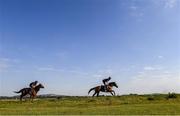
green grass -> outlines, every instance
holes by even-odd
[[[23,101],[22,103],[16,100],[0,100],[0,115],[28,115],[45,115],[62,114],[66,114],[71,115],[80,114],[91,115],[89,114],[104,115],[111,115],[115,114],[132,115],[130,114],[137,115],[157,115],[155,114],[162,115],[180,115],[180,97],[178,94],[177,98],[171,99],[167,99],[166,96],[168,95],[140,95],[142,96],[136,95],[130,95],[126,96],[106,97],[91,98],[93,97],[65,97],[61,99],[57,99],[53,98],[49,99],[38,99],[33,102],[33,103],[29,101]],[[149,98],[154,98],[152,99],[147,99]]]

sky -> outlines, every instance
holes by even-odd
[[[0,96],[12,96],[17,95],[12,92],[28,86],[30,82],[37,80],[45,86],[45,89],[42,89],[39,94],[79,95],[87,95],[88,90],[93,87],[98,85],[102,85],[102,79],[111,76],[113,81],[117,83],[119,87],[114,89],[118,95],[134,93],[140,94],[161,93],[175,92],[180,93],[180,0],[92,0],[7,0],[0,0]]]

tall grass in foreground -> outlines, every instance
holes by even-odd
[[[137,115],[143,115],[141,114],[148,115],[156,114],[163,115],[170,115],[179,114],[180,116],[180,96],[176,94],[176,98],[172,99],[171,98],[167,99],[167,95],[160,94],[156,95],[128,95],[112,97],[109,96],[105,97],[93,97],[95,98],[89,97],[63,97],[58,99],[56,98],[36,99],[33,103],[29,101],[23,101],[22,103],[16,100],[3,100],[5,99],[0,100],[0,115],[8,114],[19,115],[40,115],[67,114],[87,114],[106,115],[121,114],[128,115],[132,114]]]

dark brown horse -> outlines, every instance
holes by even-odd
[[[117,84],[114,82],[110,82],[107,86],[107,90],[105,90],[105,86],[104,85],[98,86],[95,87],[90,89],[88,93],[89,94],[93,89],[95,91],[93,95],[94,97],[95,95],[99,96],[99,93],[102,92],[108,92],[112,94],[113,95],[115,95],[115,91],[111,89],[115,86],[117,88],[118,88]]]
[[[30,100],[31,98],[33,102],[33,100],[37,95],[38,91],[42,88],[43,88],[45,87],[41,84],[38,84],[34,89],[33,91],[32,88],[24,88],[17,92],[14,93],[21,93],[20,97],[20,101],[22,101],[22,98],[27,95],[30,95]]]

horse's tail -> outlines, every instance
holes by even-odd
[[[21,93],[23,91],[21,90],[19,91],[14,91],[14,93]]]
[[[88,93],[88,94],[93,90],[97,87],[93,87],[95,88],[91,88]]]

